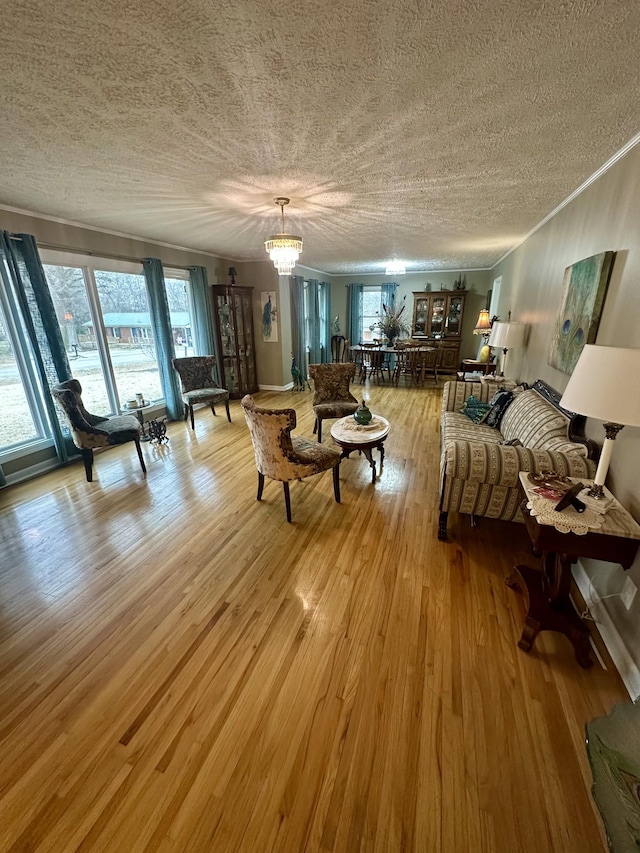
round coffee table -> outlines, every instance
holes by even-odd
[[[341,458],[348,458],[351,452],[358,451],[364,454],[372,469],[372,483],[376,482],[376,464],[372,455],[372,450],[377,449],[380,453],[380,469],[382,470],[384,459],[384,442],[388,434],[390,426],[388,421],[380,415],[372,414],[372,421],[366,425],[357,424],[352,414],[340,419],[333,424],[330,431],[334,442],[342,449]]]

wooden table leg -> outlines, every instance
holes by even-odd
[[[590,654],[589,630],[574,608],[569,598],[570,575],[571,561],[563,555],[547,553],[544,558],[544,570],[540,571],[523,565],[515,566],[511,575],[505,580],[509,587],[521,589],[527,600],[527,614],[522,634],[517,646],[525,651],[530,651],[538,633],[543,630],[552,630],[565,634],[573,645],[576,659],[580,666],[587,668],[593,664]]]
[[[376,464],[373,458],[371,448],[367,447],[362,448],[362,452],[365,456],[369,463],[372,469],[372,483],[375,484],[376,480]]]

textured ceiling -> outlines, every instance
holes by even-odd
[[[264,259],[263,238],[280,228],[275,195],[291,196],[285,226],[305,239],[301,263],[331,273],[378,272],[391,257],[406,260],[409,269],[458,269],[489,267],[640,130],[640,4],[635,0],[530,2],[526,0],[361,0],[351,3],[310,0],[146,0],[54,3],[49,0],[16,0],[4,11],[0,42],[0,203],[239,260]]]

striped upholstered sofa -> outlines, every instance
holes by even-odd
[[[459,411],[470,394],[487,403],[497,389],[494,383],[447,382],[444,386],[441,421],[440,508],[438,539],[447,539],[447,519],[450,511],[466,514],[513,521],[522,521],[518,483],[518,471],[554,470],[567,476],[594,477],[597,445],[580,435],[584,419],[559,407],[559,394],[539,379],[532,387],[518,392],[504,414],[499,430],[481,423],[475,423]],[[517,440],[521,443],[515,447],[504,443]]]

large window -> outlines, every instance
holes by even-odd
[[[151,401],[162,403],[163,399],[144,274],[141,264],[108,260],[64,252],[42,251],[41,258],[73,375],[82,383],[83,400],[89,411],[103,415],[116,414],[138,392]],[[0,458],[22,455],[41,441],[51,442],[51,433],[27,338],[24,332],[9,276],[0,270],[0,395]],[[165,269],[165,281],[176,355],[193,355],[192,310],[188,271]]]
[[[0,393],[2,401],[0,408],[0,452],[8,453],[18,446],[28,445],[45,438],[48,432],[45,415],[36,392],[37,386],[30,353],[20,324],[13,295],[5,280],[4,286],[0,286]]]
[[[88,262],[77,266],[69,266],[62,263],[46,263],[44,267],[74,376],[82,382],[84,403],[90,411],[105,415],[119,412],[125,403],[139,393],[152,402],[161,402],[163,398],[145,280],[138,264],[115,262],[111,263],[98,259],[82,259]],[[191,312],[186,271],[164,271],[176,354],[193,354]],[[56,260],[56,253],[43,253],[48,260]]]
[[[380,339],[385,335],[374,325],[379,321],[382,308],[382,290],[381,286],[365,286],[363,289],[363,303],[362,324],[360,340],[364,342]]]
[[[308,363],[319,363],[332,360],[329,348],[330,333],[329,335],[330,288],[329,284],[324,282],[320,283],[316,281],[304,281],[304,313],[305,325],[304,329],[307,358]]]

